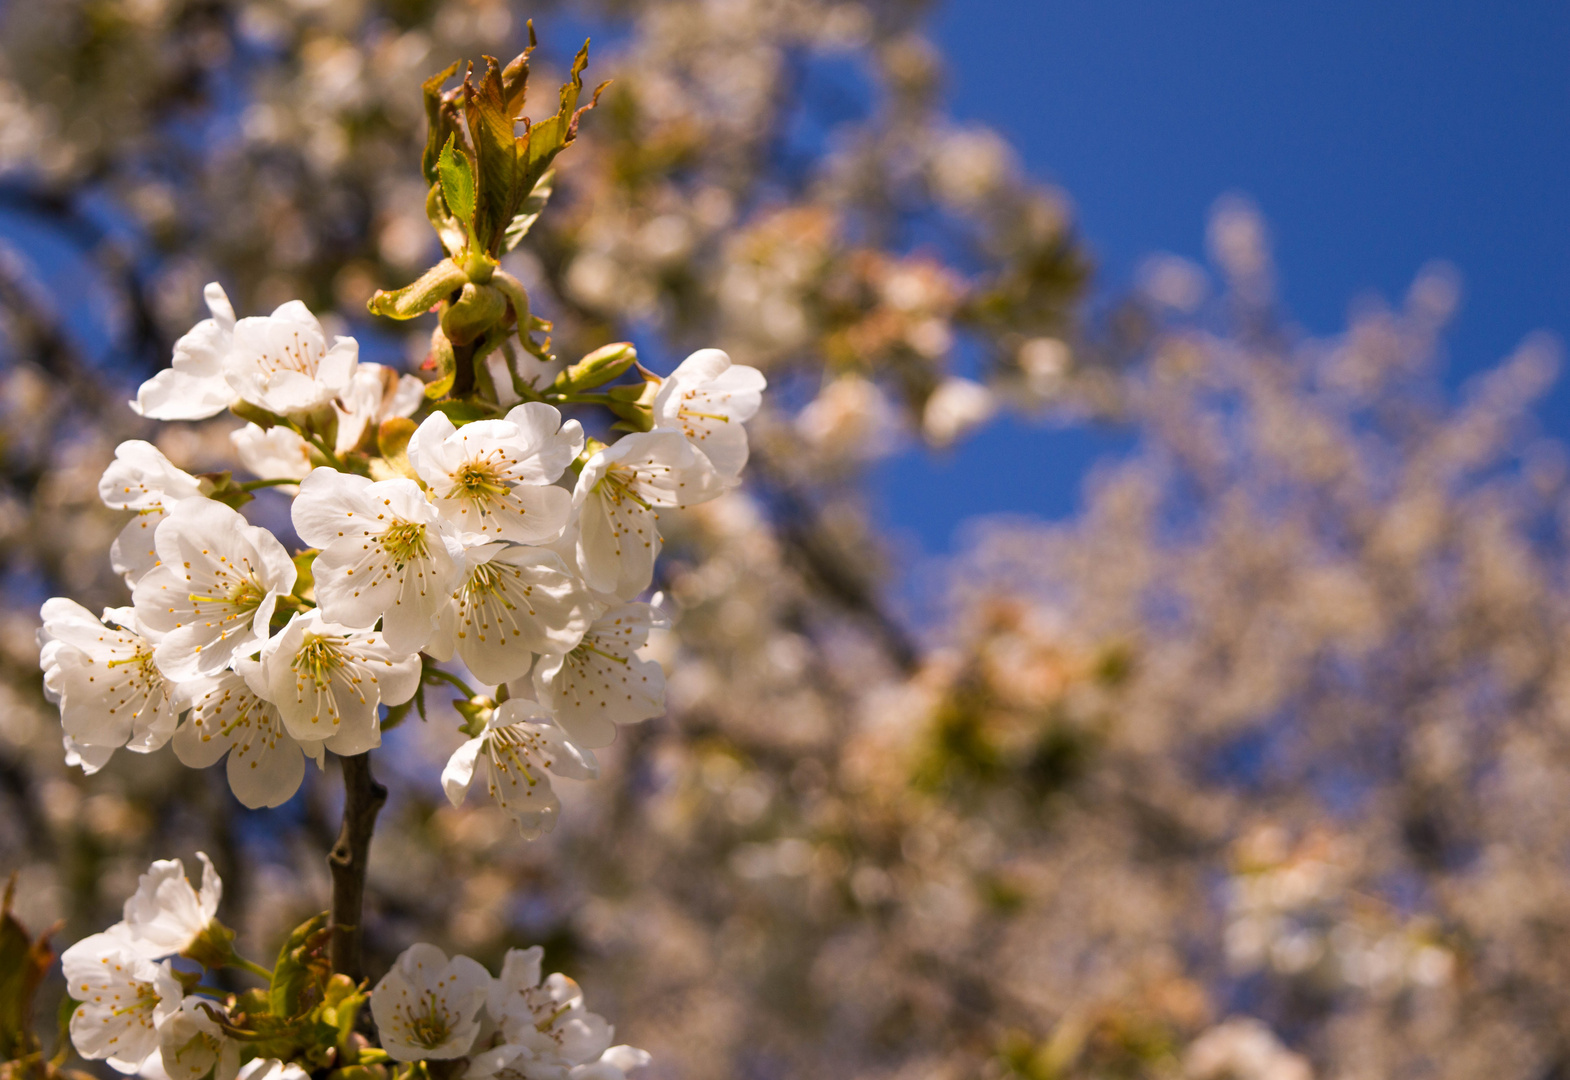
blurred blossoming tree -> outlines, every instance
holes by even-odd
[[[666,717],[624,727],[591,786],[560,783],[561,825],[532,844],[482,799],[451,807],[433,777],[466,739],[443,701],[389,734],[377,767],[391,794],[370,856],[364,967],[380,976],[412,940],[432,940],[500,970],[507,949],[542,942],[547,963],[587,984],[624,1039],[653,1053],[647,1076],[1085,1077],[1554,1076],[1570,1067],[1564,1017],[1566,686],[1562,452],[1534,435],[1530,405],[1552,372],[1552,349],[1533,341],[1451,407],[1436,375],[1455,282],[1426,272],[1398,310],[1367,309],[1331,341],[1297,336],[1276,309],[1261,224],[1245,206],[1222,205],[1211,227],[1221,292],[1186,263],[1154,263],[1141,292],[1093,326],[1077,313],[1087,269],[1063,197],[1022,177],[1002,139],[941,114],[939,57],[914,2],[650,0],[524,12],[498,1],[71,0],[5,7],[0,86],[0,301],[3,305],[0,675],[0,843],[22,925],[74,940],[109,923],[150,858],[209,851],[225,879],[225,918],[254,955],[326,904],[339,786],[313,769],[281,809],[244,810],[219,769],[189,773],[172,754],[119,755],[89,780],[62,763],[59,714],[40,693],[37,606],[58,592],[95,609],[128,602],[104,555],[125,516],[100,504],[97,481],[122,439],[146,439],[192,475],[237,467],[233,419],[152,426],[123,405],[197,317],[203,283],[219,279],[243,312],[301,299],[372,361],[439,380],[434,317],[399,325],[364,314],[376,291],[405,285],[442,254],[427,222],[423,80],[459,56],[511,55],[537,25],[591,19],[607,88],[554,177],[548,212],[500,263],[551,326],[549,349],[499,344],[497,360],[545,384],[574,359],[626,338],[661,373],[694,348],[715,345],[770,380],[741,491],[658,519],[667,546],[654,575],[674,622],[644,649],[669,672]],[[950,443],[1003,409],[1124,423],[1140,435],[1136,452],[1098,475],[1079,519],[1056,527],[989,524],[950,569],[936,626],[907,626],[883,602],[894,572],[859,503],[865,465],[903,440]],[[287,530],[287,498],[259,489],[251,520]]]

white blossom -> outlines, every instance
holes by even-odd
[[[112,748],[126,746],[136,752],[156,751],[172,736],[178,716],[174,689],[154,661],[155,640],[142,632],[131,608],[106,609],[102,621],[74,601],[54,597],[41,608],[40,661],[47,692],[59,702],[65,734],[81,746]]]
[[[235,399],[235,392],[224,376],[223,365],[231,349],[236,321],[234,310],[221,285],[215,282],[205,286],[204,295],[211,317],[200,322],[176,342],[171,366],[142,384],[131,407],[138,414],[157,420],[196,420],[213,416],[229,407]]]
[[[153,657],[166,676],[178,681],[213,675],[227,668],[234,657],[254,653],[266,639],[279,596],[290,593],[298,573],[285,548],[269,530],[249,524],[237,511],[221,503],[201,497],[181,501],[170,510],[156,530],[154,540],[160,563],[137,583],[132,596],[140,625],[161,635]]]
[[[309,1074],[299,1064],[285,1063],[275,1058],[256,1058],[240,1067],[237,1080],[309,1080]]]
[[[124,527],[111,547],[112,566],[132,585],[158,562],[154,541],[155,530],[165,513],[181,500],[202,494],[201,482],[195,477],[177,468],[151,444],[140,440],[129,440],[117,446],[115,459],[107,468],[99,482],[100,499],[110,508],[134,511],[138,516]]]
[[[544,1063],[570,1067],[598,1060],[613,1039],[614,1029],[600,1016],[585,1009],[582,990],[572,979],[558,973],[541,980],[542,949],[537,946],[526,949],[511,949],[506,955],[501,975],[490,984],[486,1009],[499,1026],[507,1044],[526,1048]]]
[[[184,994],[167,961],[159,965],[136,954],[119,928],[80,940],[61,955],[61,965],[70,996],[80,1002],[69,1022],[70,1037],[79,1055],[90,1060],[106,1060],[120,1072],[134,1072],[158,1047],[158,1030],[180,1007]]]
[[[559,536],[571,515],[572,499],[567,491],[553,484],[582,450],[584,433],[576,420],[563,421],[552,405],[531,401],[514,407],[503,419],[479,421],[457,428],[445,414],[433,413],[418,428],[409,442],[408,457],[441,512],[467,538],[482,540],[504,539],[522,543],[546,542]]]
[[[320,548],[313,567],[316,599],[325,617],[349,626],[370,627],[381,617],[388,646],[400,653],[413,653],[425,645],[433,632],[435,616],[457,585],[462,547],[457,537],[441,526],[439,515],[414,481],[402,478],[379,481],[324,468],[315,470],[302,484],[291,513],[296,530],[304,541]]]
[[[592,456],[582,469],[572,498],[580,513],[577,553],[580,572],[591,588],[628,600],[648,587],[662,540],[657,529],[657,508],[693,505],[722,494],[725,482],[710,461],[677,431],[657,431],[629,434]]]
[[[187,996],[181,1008],[160,1025],[160,1066],[169,1080],[199,1080],[211,1072],[213,1080],[235,1080],[239,1072],[240,1043],[226,1034],[205,1010],[203,1006],[212,1007],[213,1003]]]
[[[442,773],[443,788],[454,806],[461,805],[477,775],[483,782],[495,803],[517,821],[525,837],[531,840],[553,829],[560,804],[551,787],[547,772],[577,779],[593,779],[599,772],[592,752],[573,745],[538,702],[514,698],[495,708],[481,734],[465,743],[454,752]]]
[[[232,347],[223,362],[223,374],[239,398],[273,413],[283,415],[308,413],[331,402],[348,388],[358,363],[358,344],[351,338],[339,336],[329,348],[319,322],[300,301],[289,301],[267,316],[240,319],[234,326]]]
[[[464,573],[452,600],[438,615],[436,632],[425,651],[438,660],[448,660],[456,653],[477,679],[494,686],[527,674],[535,652],[559,652],[573,649],[589,626],[595,605],[585,586],[554,551],[517,545],[491,542],[464,551]]]
[[[324,754],[322,742],[300,742],[288,733],[277,707],[259,695],[266,690],[261,662],[251,659],[240,659],[236,669],[213,678],[201,680],[185,688],[191,711],[172,739],[173,750],[182,763],[193,768],[207,768],[228,753],[227,779],[240,803],[252,808],[280,806],[294,795],[303,779],[305,757],[310,756],[321,768]]]
[[[574,1067],[569,1074],[570,1080],[625,1080],[628,1071],[649,1065],[653,1058],[647,1051],[625,1044],[608,1047],[597,1061]]]
[[[616,727],[663,714],[665,680],[662,668],[655,661],[637,656],[637,651],[646,643],[649,630],[662,622],[662,616],[648,603],[631,603],[600,614],[571,650],[543,653],[533,671],[533,688],[539,701],[547,707],[577,745],[594,749],[614,742]]]
[[[486,999],[491,977],[479,963],[461,954],[450,959],[435,945],[420,943],[405,950],[371,992],[371,1008],[383,1049],[396,1061],[459,1059],[467,1054],[480,1030],[479,1013]]]
[[[923,409],[922,427],[929,440],[940,447],[950,444],[987,420],[996,412],[997,404],[992,391],[976,381],[951,376],[942,381],[929,397]]]
[[[181,859],[155,861],[139,878],[137,891],[124,904],[121,932],[132,950],[145,959],[156,959],[183,952],[204,932],[215,917],[222,895],[222,882],[208,856],[198,851],[197,856],[204,867],[200,892],[191,885]]]
[[[379,704],[395,705],[409,700],[417,689],[422,668],[418,655],[405,655],[389,648],[379,632],[328,622],[317,609],[293,616],[288,625],[262,648],[261,661],[266,697],[276,705],[289,735],[301,743],[323,742],[327,750],[346,756],[360,753],[380,745]]]
[[[309,443],[295,431],[279,424],[265,429],[253,422],[229,433],[241,464],[255,476],[261,479],[302,479],[310,473],[313,467]]]
[[[80,767],[85,775],[93,775],[104,767],[112,757],[115,751],[115,747],[98,746],[80,743],[68,735],[63,735],[63,741],[65,753],[64,760],[67,767]]]
[[[689,356],[661,383],[653,405],[654,427],[678,430],[698,447],[727,481],[736,481],[748,458],[748,442],[743,423],[757,413],[767,381],[756,368],[734,364],[725,352],[713,348],[700,350]]]
[[[361,442],[368,430],[374,435],[380,424],[388,419],[412,416],[424,399],[424,382],[411,375],[400,375],[392,369],[381,365],[367,362],[358,364],[348,385],[333,404],[337,419],[335,452],[341,454],[354,450]]]

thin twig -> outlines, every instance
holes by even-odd
[[[332,879],[330,918],[330,960],[334,972],[345,974],[357,982],[363,978],[363,912],[369,848],[377,814],[386,800],[387,790],[372,777],[368,753],[340,758],[345,790],[343,818],[338,838],[327,859]]]

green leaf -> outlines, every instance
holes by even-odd
[[[328,913],[322,912],[296,927],[280,950],[269,994],[269,1002],[272,1013],[279,1018],[294,1018],[314,1007],[321,1000],[322,987],[330,973],[327,951],[330,931],[327,927]]]
[[[479,403],[459,400],[437,402],[433,410],[443,413],[458,427],[474,421],[494,418],[496,414],[495,410]]]
[[[525,198],[505,230],[501,248],[502,252],[509,252],[515,249],[531,228],[545,208],[553,191],[555,174],[552,170],[546,172],[538,181],[529,195]]]
[[[449,211],[459,222],[472,229],[475,206],[475,186],[473,168],[466,153],[455,148],[455,135],[450,135],[443,147],[438,160],[438,172],[441,188]]]
[[[426,313],[456,290],[460,289],[468,280],[464,270],[450,259],[443,259],[411,284],[395,291],[378,290],[367,304],[370,313],[402,320],[415,318]]]

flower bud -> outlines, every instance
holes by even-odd
[[[628,370],[637,360],[636,350],[632,344],[627,342],[618,342],[597,349],[563,371],[556,379],[553,388],[562,392],[580,392],[600,386],[617,378]]]

